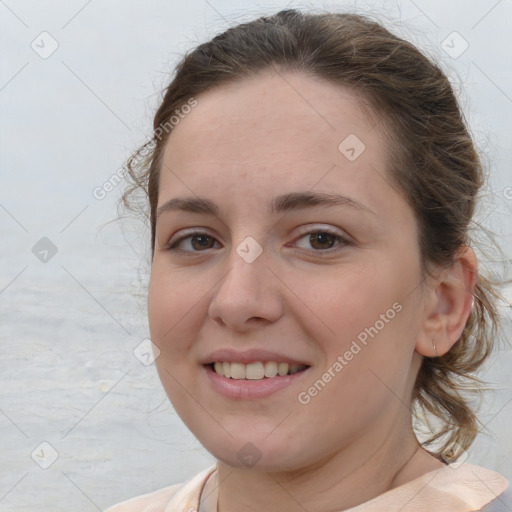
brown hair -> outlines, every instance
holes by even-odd
[[[476,195],[484,181],[482,167],[449,81],[440,68],[410,43],[394,35],[378,23],[357,14],[336,13],[308,14],[295,10],[284,10],[279,13],[233,27],[187,53],[179,63],[154,118],[154,137],[129,158],[127,169],[132,183],[121,199],[130,208],[132,194],[140,188],[149,202],[152,255],[154,250],[159,177],[163,148],[172,129],[167,130],[172,115],[195,96],[208,89],[267,70],[300,72],[325,79],[332,83],[351,88],[362,95],[390,128],[391,140],[388,167],[393,182],[415,212],[418,225],[418,241],[425,273],[431,265],[450,266],[462,245],[469,245],[468,227],[474,212]],[[490,282],[478,273],[474,295],[474,306],[461,337],[447,354],[434,358],[424,358],[414,389],[414,417],[424,423],[429,413],[441,420],[441,424],[432,428],[425,444],[443,441],[434,453],[439,457],[450,447],[468,449],[478,432],[477,418],[464,391],[480,380],[474,374],[492,350],[499,319],[496,307],[497,293]]]

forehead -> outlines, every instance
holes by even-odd
[[[297,73],[262,73],[257,76],[222,85],[206,91],[196,97],[197,104],[174,128],[165,146],[161,182],[161,190],[174,186],[205,190],[212,193],[231,187],[234,194],[243,180],[250,187],[260,186],[263,182],[272,183],[275,190],[281,189],[286,192],[298,187],[328,192],[345,182],[350,190],[357,194],[360,188],[369,188],[369,181],[384,173],[386,165],[386,143],[374,113],[356,92],[321,79]]]
[[[296,152],[295,140],[311,141],[311,145],[320,149],[334,146],[337,151],[337,142],[352,133],[361,137],[377,125],[377,117],[361,94],[347,87],[342,87],[317,77],[307,76],[301,73],[275,73],[266,71],[254,76],[217,86],[202,93],[196,97],[197,105],[188,115],[183,116],[172,132],[172,137],[182,150],[192,150],[191,145],[198,144],[189,156],[199,158],[206,155],[202,148],[215,148],[218,153],[224,152],[226,157],[234,151],[261,154],[263,149],[269,152],[280,152],[288,146]],[[255,144],[238,144],[241,139],[246,143],[250,137],[255,137]],[[265,143],[264,147],[257,146],[256,142]]]

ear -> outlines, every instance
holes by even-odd
[[[420,332],[415,348],[416,352],[424,356],[431,357],[441,356],[448,352],[460,337],[472,310],[477,271],[477,259],[473,250],[467,246],[461,246],[453,262],[449,267],[442,270],[428,285],[428,291],[425,306],[425,316],[423,320],[423,328]]]

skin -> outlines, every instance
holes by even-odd
[[[166,392],[183,421],[218,462],[220,512],[298,510],[333,511],[352,507],[444,465],[420,447],[412,431],[410,404],[414,381],[424,356],[430,357],[444,353],[458,340],[470,312],[476,264],[473,250],[463,246],[453,266],[423,276],[414,215],[408,204],[390,183],[383,126],[354,92],[315,78],[289,73],[282,75],[267,73],[210,90],[197,96],[198,104],[174,129],[166,144],[160,181],[158,207],[174,197],[199,196],[215,202],[221,210],[220,216],[169,210],[158,217],[148,300],[151,339],[161,352],[155,363]],[[207,382],[201,360],[218,348],[277,350],[309,364],[308,376],[266,398],[236,400],[219,395]],[[396,302],[403,308],[306,406],[296,398],[325,373],[365,328],[373,325]],[[276,196],[300,190],[342,194],[356,200],[372,212],[343,205],[310,207],[278,214],[269,212],[269,201]],[[349,134],[355,134],[367,147],[357,159],[351,162],[337,148]],[[235,250],[248,235],[254,238],[264,250],[253,263],[247,263]],[[244,465],[236,455],[250,441],[262,456],[252,468]],[[212,238],[183,240],[177,244],[184,252],[166,250],[192,227]],[[329,227],[336,234],[319,244],[306,233],[324,232]]]

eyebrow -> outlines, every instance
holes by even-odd
[[[374,215],[378,215],[363,204],[350,197],[342,195],[306,191],[304,192],[294,192],[278,196],[273,199],[270,205],[270,213],[278,213],[320,206],[328,207],[335,206],[346,206],[359,211],[365,211]],[[220,217],[221,213],[220,208],[213,202],[207,199],[198,197],[183,197],[170,199],[157,209],[157,218],[165,212],[174,211],[184,211],[195,213],[215,215]]]

